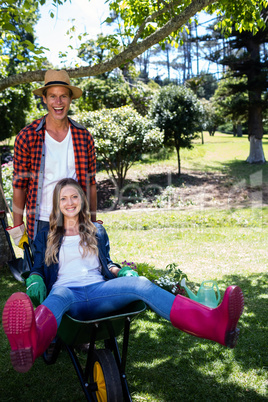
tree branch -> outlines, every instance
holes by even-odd
[[[218,0],[193,0],[190,5],[183,10],[179,15],[176,15],[172,18],[162,27],[141,41],[130,45],[120,53],[111,59],[99,64],[93,66],[81,67],[74,69],[67,69],[68,73],[71,78],[78,78],[83,77],[96,76],[112,70],[135,58],[148,49],[161,41],[184,25],[189,19],[209,5],[214,3]],[[31,71],[10,76],[0,80],[0,92],[7,88],[26,83],[44,81],[45,70],[39,70],[35,71]]]
[[[149,22],[153,21],[158,17],[167,11],[168,11],[172,8],[178,5],[183,1],[181,0],[174,0],[174,1],[168,4],[164,3],[165,7],[156,11],[152,14],[148,16],[140,26],[138,29],[132,42],[132,45],[136,44],[144,28]]]

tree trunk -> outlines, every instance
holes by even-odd
[[[249,137],[250,145],[250,153],[246,161],[249,163],[264,163],[266,162],[263,150],[262,141],[262,139],[256,138],[256,137],[252,135]]]
[[[247,162],[252,163],[265,163],[265,158],[262,145],[263,132],[262,111],[262,97],[261,99],[262,91],[261,86],[258,82],[260,74],[260,65],[258,62],[260,59],[260,45],[252,39],[249,39],[247,44],[247,48],[250,54],[250,57],[252,61],[251,68],[249,68],[247,72],[249,93],[249,100],[248,123],[248,129],[250,145],[250,153],[247,159]]]
[[[9,248],[6,238],[4,230],[1,224],[0,225],[0,267],[4,266],[11,258],[11,254]],[[1,192],[0,193],[0,210],[2,210],[6,211],[6,207]],[[1,164],[1,156],[0,158],[0,184],[2,187],[2,183]],[[7,226],[7,222],[6,220],[6,224]]]
[[[177,155],[178,165],[178,176],[180,176],[181,172],[181,168],[180,153],[180,147],[178,146],[176,146]]]
[[[243,125],[239,124],[237,126],[237,137],[242,137],[242,126]]]

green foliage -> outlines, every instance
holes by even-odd
[[[10,198],[10,200],[13,196],[13,189],[12,185],[13,173],[13,162],[11,161],[7,163],[6,163],[1,166],[1,172],[2,176],[3,188],[6,198]]]
[[[223,117],[219,110],[219,108],[217,102],[213,103],[214,102],[202,100],[202,102],[204,110],[204,128],[208,131],[210,136],[214,135],[218,127],[223,121]]]
[[[89,65],[95,64],[103,62],[108,59],[113,55],[118,53],[121,45],[117,38],[113,34],[108,35],[104,35],[102,34],[98,34],[96,40],[92,39],[87,40],[81,44],[78,50],[78,56]],[[103,78],[107,78],[111,72],[103,73]],[[85,33],[84,38],[88,37]]]
[[[156,32],[169,22],[185,12],[192,2],[188,0],[176,1],[155,2],[154,0],[145,0],[141,2],[136,0],[111,0],[109,4],[111,16],[105,20],[109,24],[116,20],[118,25],[118,31],[113,38],[120,38],[125,46],[132,40],[143,39]],[[205,11],[218,14],[222,18],[219,24],[226,36],[231,33],[233,21],[236,20],[237,30],[249,30],[255,33],[264,26],[264,19],[261,12],[267,1],[265,0],[239,0],[234,2],[233,0],[225,0],[220,2],[215,2],[208,7],[203,6]],[[161,46],[165,48],[165,43],[169,43],[173,46],[177,46],[183,42],[183,31],[188,31],[188,27],[185,23],[181,28],[173,31],[170,35],[160,42]],[[187,20],[195,16],[192,14],[188,15]]]
[[[143,116],[147,114],[152,97],[156,90],[149,85],[142,84],[141,82],[135,80],[135,82],[131,84],[124,79],[122,75],[118,75],[117,77],[111,77],[104,79],[95,78],[82,82],[80,86],[83,90],[83,96],[77,101],[76,106],[79,111],[94,111],[106,108],[116,108],[128,105],[133,107]]]
[[[183,278],[188,279],[187,275],[180,270],[177,263],[171,263],[166,266],[163,274],[160,274],[158,270],[146,263],[139,263],[135,264],[134,262],[127,262],[126,260],[121,263],[122,267],[123,266],[127,265],[138,272],[139,276],[143,276],[156,284],[160,287],[172,293],[177,294],[182,292],[184,294],[183,290],[180,287],[180,283]]]
[[[122,189],[127,172],[134,162],[139,160],[142,154],[155,151],[161,147],[163,140],[163,135],[158,128],[155,127],[152,121],[142,116],[131,107],[126,106],[116,109],[110,109],[81,114],[77,116],[78,121],[87,127],[94,137],[98,160],[106,170],[108,174],[110,173],[118,186],[119,190]]]
[[[256,34],[261,27],[261,29],[265,27],[265,22],[264,17],[262,14],[263,9],[267,6],[267,0],[238,0],[234,2],[230,0],[223,0],[219,2],[216,2],[206,9],[212,13],[216,13],[219,17],[224,17],[219,20],[218,27],[224,32],[226,37],[232,33],[234,21],[235,21],[235,29],[240,32],[245,31],[249,31]]]
[[[82,97],[78,100],[77,104],[80,111],[95,111],[100,109],[109,108],[115,108],[127,105],[130,101],[128,93],[129,89],[128,84],[124,81],[122,77],[118,77],[117,79],[109,78],[105,80],[96,78],[88,80],[82,85],[83,93]]]
[[[184,292],[180,287],[181,280],[184,278],[188,281],[188,278],[186,274],[182,272],[182,270],[178,268],[177,269],[178,265],[177,263],[171,263],[166,266],[164,275],[161,276],[156,279],[155,282],[157,285],[170,292],[176,294],[180,293],[184,294]]]
[[[0,93],[0,123],[1,127],[0,136],[0,141],[10,138],[15,135],[25,126],[26,122],[27,111],[31,107],[32,97],[31,90],[31,86],[29,85],[19,86],[15,88],[10,88]]]
[[[0,79],[7,78],[15,74],[21,73],[32,70],[39,67],[44,67],[42,56],[39,60],[39,55],[43,51],[36,49],[35,44],[34,27],[37,22],[39,17],[38,10],[38,2],[32,0],[28,1],[23,1],[7,2],[1,3],[0,26],[2,28],[0,38],[0,57],[1,61],[0,70]],[[27,113],[31,109],[33,100],[31,84],[24,84],[13,87],[9,87],[0,93],[0,123],[1,127],[0,142],[17,134],[20,129],[26,125]]]
[[[11,49],[8,57],[13,58],[18,62],[26,62],[28,71],[35,68],[42,68],[45,59],[42,55],[45,48],[34,43],[34,26],[39,18],[38,7],[46,3],[46,0],[16,0],[14,1],[2,1],[0,7],[0,28],[1,32],[0,37],[0,56],[5,58],[7,54],[7,49]],[[52,0],[52,6],[56,7],[63,4],[66,0]],[[50,17],[54,17],[53,12]]]
[[[151,281],[154,281],[158,276],[159,278],[159,271],[153,266],[145,262],[139,262],[141,263],[136,263],[137,269],[139,276],[144,276]]]
[[[193,140],[199,136],[195,132],[202,130],[202,125],[203,109],[202,105],[192,90],[188,88],[181,86],[170,85],[161,89],[154,97],[151,104],[149,116],[154,120],[156,125],[162,130],[164,130],[165,135],[164,140],[165,145],[171,147],[175,146],[178,156],[178,172],[180,175],[180,148],[186,148],[191,149]]]
[[[247,121],[248,105],[247,80],[245,76],[238,78],[234,77],[227,73],[219,83],[214,95],[211,100],[215,110],[216,110],[216,115],[220,117],[221,123],[225,122],[226,124],[226,119],[232,122],[234,126],[243,122]]]

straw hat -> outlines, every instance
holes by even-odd
[[[34,94],[38,96],[42,96],[45,89],[55,86],[62,86],[68,88],[72,91],[73,96],[73,99],[79,98],[82,94],[82,90],[80,88],[73,86],[70,85],[70,79],[68,73],[64,70],[47,70],[45,74],[45,84],[44,86],[33,91]]]

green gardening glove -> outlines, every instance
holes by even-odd
[[[117,277],[134,276],[138,277],[139,276],[138,273],[128,266],[123,266],[125,267],[122,267],[118,273]]]
[[[47,290],[44,282],[41,276],[33,274],[26,279],[26,284],[27,290],[26,288],[26,293],[31,299],[34,305],[37,306],[41,304],[45,299],[47,294]]]

